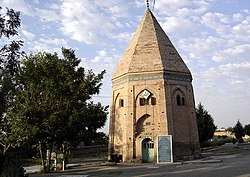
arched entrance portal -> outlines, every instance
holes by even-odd
[[[154,160],[154,145],[153,141],[149,138],[145,138],[142,142],[142,162],[148,163],[152,163]]]

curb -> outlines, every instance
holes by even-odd
[[[212,159],[210,160],[202,160],[188,161],[183,162],[183,164],[198,164],[213,163],[220,163],[223,161],[219,159],[217,160],[218,159],[214,160],[216,159]]]

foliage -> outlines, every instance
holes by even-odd
[[[241,137],[245,136],[244,129],[242,125],[239,120],[238,120],[236,124],[233,129],[233,131],[235,134],[235,136],[239,143],[242,143],[243,142],[243,138]]]
[[[91,103],[87,104],[87,109],[82,109],[82,112],[78,112],[78,114],[83,114],[80,116],[89,115],[85,118],[84,122],[78,122],[74,131],[77,131],[74,133],[79,135],[75,137],[78,139],[74,140],[77,142],[84,141],[84,145],[88,146],[89,145],[97,145],[97,139],[104,138],[106,134],[102,133],[96,133],[97,129],[101,127],[105,124],[107,115],[107,107],[104,108],[100,103],[94,104],[92,103],[94,102],[89,102]],[[81,128],[83,127],[87,127],[85,129]],[[95,120],[97,121],[92,121]]]
[[[0,5],[0,40],[6,42],[6,44],[1,43],[0,48],[0,157],[1,155],[0,172],[3,167],[2,165],[5,164],[5,168],[3,170],[10,168],[14,168],[12,169],[15,170],[14,166],[6,166],[8,165],[12,165],[10,160],[7,164],[5,159],[6,159],[5,155],[11,144],[9,140],[8,135],[10,130],[8,121],[6,119],[6,114],[7,110],[11,105],[14,99],[15,95],[15,89],[16,85],[15,77],[16,79],[16,74],[19,68],[21,54],[20,49],[24,43],[20,40],[11,40],[11,38],[18,35],[18,29],[21,23],[20,18],[20,12],[16,12],[12,9],[6,8],[6,12],[4,13],[2,8]],[[4,174],[0,174],[3,176],[9,176]]]
[[[20,47],[23,45],[21,40],[17,41],[13,40],[9,43],[11,44],[6,44],[1,46],[0,53],[0,143],[4,149],[4,153],[8,150],[9,145],[6,141],[6,136],[5,132],[8,132],[8,123],[5,117],[7,108],[10,107],[14,97],[15,89],[15,76],[17,71],[18,71],[21,52],[20,54]],[[6,8],[6,14],[0,14],[0,38],[4,38],[9,41],[11,37],[18,35],[18,31],[17,31],[20,26],[20,12],[16,12],[12,9]],[[2,8],[0,5],[0,11]]]
[[[248,124],[244,126],[244,132],[245,134],[250,136],[250,124]]]
[[[90,145],[92,146],[99,145],[108,145],[108,136],[104,133],[102,132],[98,132],[94,134],[93,140]]]
[[[214,121],[212,117],[208,112],[208,111],[204,109],[204,106],[200,103],[199,103],[197,108],[196,109],[197,124],[198,126],[199,139],[201,146],[202,146],[204,142],[212,138],[216,129],[216,127],[214,123]]]
[[[79,67],[80,60],[75,55],[73,50],[62,48],[62,54],[63,58],[59,58],[57,54],[53,54],[42,52],[36,54],[32,54],[25,57],[22,62],[22,66],[17,76],[18,90],[13,107],[8,112],[7,117],[11,126],[11,138],[15,140],[15,145],[18,146],[28,142],[39,148],[43,170],[50,171],[50,160],[45,163],[46,151],[50,151],[48,160],[55,145],[67,155],[71,147],[77,144],[78,140],[91,141],[92,137],[96,130],[104,126],[107,115],[107,108],[104,108],[100,103],[94,104],[88,101],[93,94],[98,94],[101,86],[101,81],[105,72],[95,75],[91,70],[86,73],[83,67]],[[48,167],[45,169],[46,163]]]
[[[6,153],[5,158],[3,160],[3,169],[0,175],[2,177],[25,177],[28,175],[25,175],[25,171],[20,162],[17,158],[15,154],[13,153]]]
[[[203,148],[207,147],[216,146],[220,146],[225,144],[226,143],[233,143],[234,139],[229,137],[225,135],[226,136],[215,136],[210,140],[203,143]]]
[[[2,46],[1,45],[0,54],[0,62],[1,90],[2,96],[6,96],[5,93],[9,93],[6,90],[7,86],[10,86],[10,82],[9,84],[8,81],[12,81],[10,77],[16,76],[15,75],[19,68],[21,54],[20,49],[23,45],[23,41],[19,40],[13,40],[9,42],[11,43],[10,44],[6,44]],[[6,8],[6,14],[1,14],[0,12],[0,40],[2,37],[4,38],[8,41],[13,37],[18,35],[18,31],[17,31],[20,26],[21,22],[20,17],[20,12],[16,12],[12,9],[10,9]],[[4,105],[5,102],[9,102],[7,98],[4,103],[3,99],[1,103],[1,107],[0,111],[1,115],[5,112]],[[5,81],[7,85],[6,88],[4,86]],[[0,7],[0,11],[2,9],[1,5]]]
[[[233,127],[228,127],[227,129],[226,127],[226,131],[233,132]]]

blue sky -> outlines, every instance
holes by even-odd
[[[188,66],[192,73],[194,78],[193,83],[195,94],[196,106],[200,101],[213,117],[218,128],[232,126],[236,125],[238,118],[243,125],[250,123],[250,116],[249,112],[250,104],[250,42],[250,1],[245,0],[156,0],[154,10],[151,3],[150,7],[159,22]],[[69,47],[75,50],[78,57],[82,59],[81,65],[88,69],[92,69],[96,72],[106,69],[107,72],[103,81],[103,87],[100,95],[93,97],[94,101],[99,101],[104,105],[110,105],[111,89],[111,77],[140,21],[146,10],[145,0],[36,0],[0,0],[0,6],[12,8],[21,12],[22,25],[20,29],[18,38],[24,40],[24,45],[23,50],[28,53],[40,51],[59,52],[61,47]],[[108,124],[103,130],[108,133]],[[0,39],[1,43],[5,43],[7,39]]]

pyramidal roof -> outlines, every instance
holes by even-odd
[[[112,80],[128,74],[154,73],[158,72],[167,73],[174,73],[178,74],[191,75],[190,71],[175,48],[166,34],[163,30],[150,10],[148,8],[129,45],[126,50],[114,74]]]

